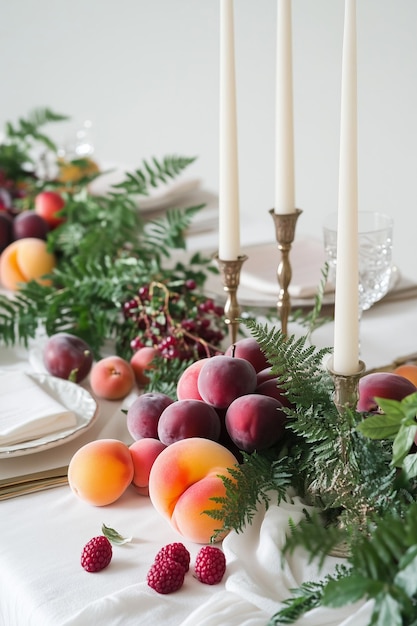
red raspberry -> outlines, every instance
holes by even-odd
[[[189,570],[190,560],[190,554],[186,547],[182,543],[178,542],[174,542],[163,547],[156,555],[155,560],[156,561],[163,559],[171,559],[181,564],[184,568],[186,572]]]
[[[81,556],[81,566],[88,572],[97,572],[108,566],[112,558],[112,547],[110,541],[105,536],[101,535],[93,538],[84,546]]]
[[[218,548],[211,546],[206,546],[201,549],[197,555],[195,565],[195,577],[201,582],[211,585],[219,583],[222,579],[226,568],[226,560],[223,552]]]
[[[183,585],[185,574],[185,568],[179,563],[171,559],[165,559],[161,558],[153,563],[147,575],[147,582],[149,586],[157,592],[163,594],[167,594],[178,590]]]

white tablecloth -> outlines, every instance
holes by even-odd
[[[167,596],[158,595],[146,585],[146,574],[158,549],[168,542],[182,540],[154,510],[149,499],[138,495],[130,487],[118,503],[102,508],[87,505],[72,494],[68,485],[0,502],[0,624],[7,626],[62,626],[162,624],[169,626],[264,626],[292,587],[304,580],[311,580],[334,568],[335,559],[329,557],[321,574],[307,562],[307,556],[300,551],[282,565],[280,552],[289,517],[298,517],[301,505],[297,500],[278,507],[272,506],[267,513],[260,511],[253,524],[242,534],[231,533],[223,542],[228,564],[227,573],[222,583],[213,587],[201,584],[189,572],[182,590]],[[395,357],[417,351],[417,298],[377,305],[365,314],[361,327],[362,356],[368,367],[387,364]],[[131,443],[122,408],[127,407],[136,394],[132,394],[123,402],[100,402],[99,419],[88,432],[69,443],[40,453],[0,460],[0,478],[67,464],[76,449],[90,439],[112,437]],[[80,566],[80,550],[90,538],[100,533],[102,523],[132,537],[132,543],[114,548],[114,557],[109,567],[98,574],[87,574]],[[371,606],[361,604],[336,611],[318,609],[303,617],[297,624],[313,626],[367,626]],[[26,350],[18,347],[0,350],[0,370],[20,369],[29,371],[33,369]],[[333,329],[330,323],[313,337],[318,345],[331,345]],[[193,560],[200,546],[186,542]]]

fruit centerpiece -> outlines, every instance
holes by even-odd
[[[239,533],[250,524],[260,504],[267,507],[297,494],[317,512],[291,528],[286,550],[303,545],[319,562],[332,551],[345,554],[345,563],[322,581],[303,585],[269,623],[291,623],[315,605],[338,606],[364,598],[375,599],[372,625],[417,624],[417,386],[403,369],[401,373],[367,374],[360,379],[358,406],[336,407],[332,377],[323,365],[332,349],[311,346],[309,333],[298,339],[254,319],[245,322],[247,336],[226,348],[222,310],[203,293],[207,272],[216,271],[210,260],[197,253],[186,263],[172,260],[171,251],[186,248],[185,232],[201,205],[169,210],[164,217],[150,221],[142,220],[137,198],[149,194],[149,189],[183,171],[194,159],[173,156],[145,163],[104,195],[91,195],[88,184],[101,173],[96,166],[59,163],[54,145],[40,129],[64,118],[45,109],[6,129],[6,142],[0,146],[0,280],[8,292],[0,296],[0,339],[5,346],[20,342],[26,345],[41,331],[47,332],[50,368],[56,364],[57,351],[69,355],[59,360],[66,373],[54,373],[81,383],[91,368],[90,383],[99,396],[102,379],[104,346],[111,341],[118,359],[129,359],[142,391],[127,412],[127,427],[134,441],[130,447],[116,440],[92,441],[74,455],[67,475],[73,492],[97,507],[112,503],[131,485],[142,495],[149,496],[155,507],[182,536],[198,543],[220,541],[231,529]],[[39,142],[47,151],[47,163],[55,160],[58,167],[50,177],[31,153]],[[316,323],[321,301],[321,284],[308,325]],[[102,477],[109,477],[108,485],[103,491]],[[133,370],[125,393],[132,389]],[[149,585],[158,588],[151,572]]]

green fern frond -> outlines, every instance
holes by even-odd
[[[300,407],[320,406],[324,409],[334,409],[331,397],[332,382],[329,375],[323,368],[323,361],[331,352],[330,348],[319,349],[311,345],[307,345],[307,337],[303,336],[297,339],[293,336],[287,336],[278,328],[268,328],[267,324],[261,324],[254,320],[247,320],[245,324],[259,343],[278,379],[278,384],[284,385],[290,400]]]
[[[227,468],[230,476],[221,476],[226,492],[225,497],[212,497],[213,502],[222,506],[218,508],[204,511],[209,516],[222,522],[222,527],[219,532],[225,529],[233,529],[237,532],[242,532],[246,524],[250,524],[260,505],[263,505],[267,510],[271,497],[271,492],[277,494],[279,501],[286,496],[287,490],[290,484],[291,475],[288,468],[286,459],[275,459],[274,455],[262,454],[254,452],[250,455],[242,452],[243,463],[233,468]]]
[[[145,160],[142,161],[142,168],[138,168],[133,172],[127,172],[124,180],[112,186],[114,189],[123,190],[129,194],[149,196],[149,187],[156,187],[161,183],[167,183],[168,179],[174,179],[187,167],[195,161],[195,157],[186,157],[175,155],[167,156],[161,161],[152,157],[152,164]]]

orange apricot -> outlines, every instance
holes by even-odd
[[[10,243],[3,251],[0,257],[0,283],[7,289],[14,291],[19,290],[19,284],[28,282],[33,279],[42,284],[47,284],[51,283],[43,277],[52,271],[56,263],[56,259],[54,255],[47,250],[47,245],[44,240],[36,238],[23,238]]]
[[[100,439],[88,443],[81,447],[73,456],[70,461],[68,471],[68,481],[71,489],[79,498],[95,506],[104,506],[115,502],[125,491],[132,481],[134,473],[134,466],[129,447],[121,441],[114,439]]]
[[[394,373],[398,374],[409,380],[417,387],[417,364],[409,363],[404,364],[400,365],[394,369]]]

